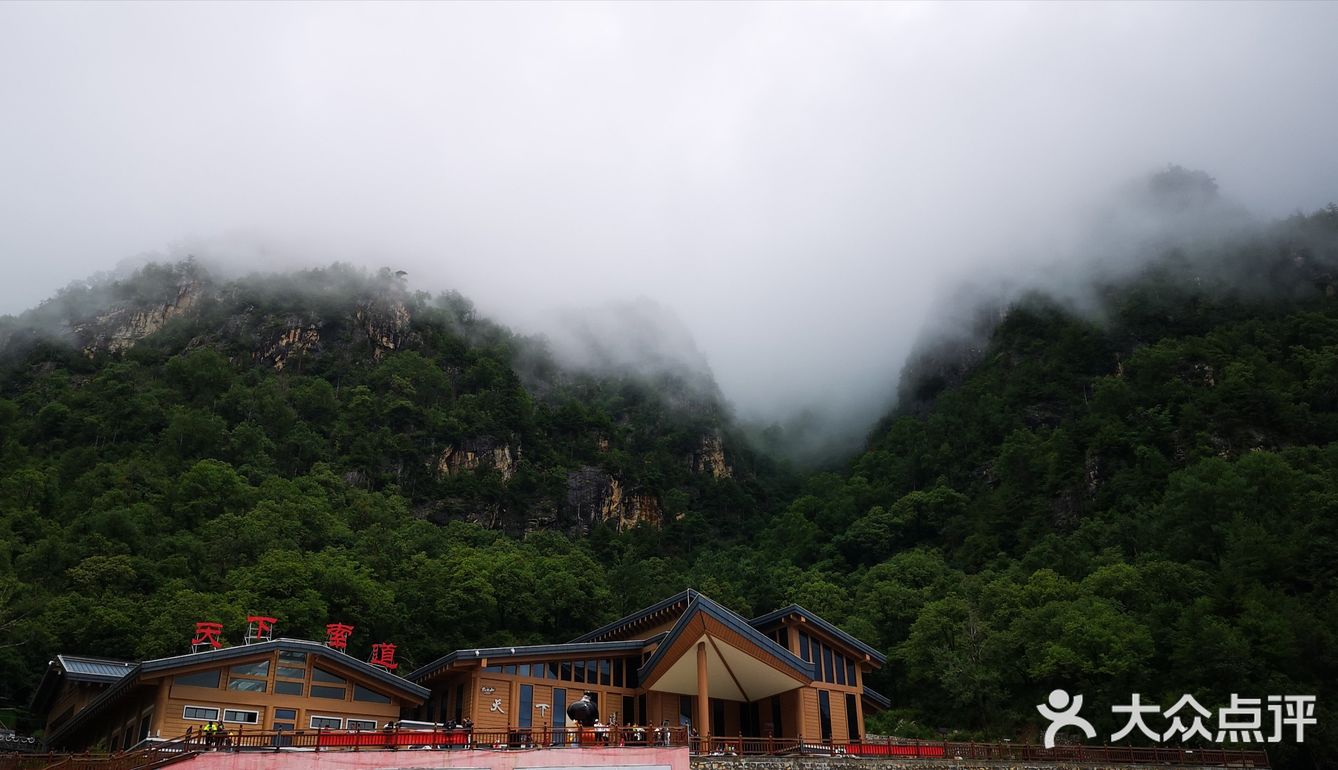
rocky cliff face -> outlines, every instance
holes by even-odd
[[[494,470],[500,473],[503,481],[508,481],[515,475],[522,451],[519,446],[513,448],[507,443],[488,436],[481,436],[461,442],[457,445],[448,445],[437,455],[435,467],[438,476],[448,476],[479,469]]]
[[[373,347],[373,357],[378,360],[388,352],[398,350],[411,341],[412,334],[411,327],[412,315],[408,307],[399,296],[381,297],[359,304],[355,312],[354,320],[363,331]]]
[[[168,321],[185,315],[197,302],[203,291],[203,283],[196,277],[185,277],[176,287],[175,295],[162,302],[143,305],[124,303],[107,310],[93,318],[72,324],[71,330],[86,355],[92,356],[100,352],[118,353],[128,349],[140,340],[161,329]]]
[[[304,321],[300,319],[290,318],[283,332],[270,344],[256,351],[253,356],[256,361],[268,363],[281,372],[289,363],[290,359],[299,359],[305,355],[318,355],[322,349],[320,330],[321,324],[316,321]]]
[[[621,481],[597,467],[586,466],[567,474],[567,486],[566,509],[574,518],[578,528],[587,533],[596,523],[606,523],[621,531],[633,528],[642,523],[657,527],[663,524],[663,510],[658,498],[648,493],[625,488]]]
[[[700,445],[691,455],[688,460],[689,466],[693,473],[711,475],[714,479],[732,478],[733,471],[726,461],[722,437],[717,433],[702,435]]]

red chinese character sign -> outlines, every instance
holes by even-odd
[[[347,641],[354,629],[353,626],[340,623],[334,623],[326,625],[327,638],[326,645],[332,649],[346,652],[347,648]]]
[[[274,625],[277,621],[275,617],[261,616],[251,616],[247,617],[248,629],[245,639],[247,644],[259,641],[267,641],[272,640]]]
[[[221,623],[213,622],[197,622],[194,636],[191,641],[192,652],[198,652],[204,649],[217,649],[223,646],[220,638],[223,627]]]
[[[397,646],[389,643],[372,644],[372,655],[369,661],[371,664],[389,671],[396,669],[398,664],[394,662],[394,657]]]

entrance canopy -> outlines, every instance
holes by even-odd
[[[741,701],[757,701],[813,683],[813,665],[800,659],[789,651],[712,601],[699,596],[667,634],[640,672],[642,684],[651,690],[687,695],[702,695],[703,688],[708,690],[710,697]]]

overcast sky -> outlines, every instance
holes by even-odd
[[[679,316],[736,406],[770,414],[814,400],[867,403],[893,391],[895,372],[936,298],[962,276],[1020,263],[1062,244],[1082,201],[1170,161],[1215,174],[1224,191],[1265,217],[1338,200],[1338,3],[905,4],[615,3],[427,4],[4,3],[0,7],[0,313],[21,311],[72,281],[146,253],[207,252],[247,268],[348,260],[407,269],[417,289],[463,291],[487,314],[532,331],[558,310],[647,297]]]

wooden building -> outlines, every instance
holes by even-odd
[[[599,705],[601,717],[625,725],[690,725],[704,736],[771,737],[845,741],[863,738],[865,713],[888,707],[888,700],[864,685],[865,676],[885,663],[883,654],[800,606],[792,605],[749,621],[694,590],[687,590],[564,644],[456,650],[409,674],[407,678],[430,689],[430,697],[411,716],[422,721],[453,723],[471,719],[476,730],[557,730],[550,740],[562,741],[566,707],[588,691]]]
[[[52,661],[33,699],[33,712],[46,714],[45,741],[50,749],[85,750],[102,745],[113,751],[156,737],[175,737],[217,720],[232,734],[249,729],[376,729],[420,705],[429,691],[387,671],[313,641],[275,639],[136,663],[63,655]]]

